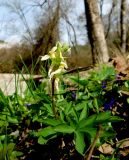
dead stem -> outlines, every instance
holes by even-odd
[[[89,154],[87,155],[85,155],[84,160],[90,160],[92,156],[95,146],[97,141],[100,136],[101,130],[102,132],[102,126],[100,125],[99,124],[98,129],[96,135],[92,144],[91,145],[91,149],[90,147]]]

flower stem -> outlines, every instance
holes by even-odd
[[[55,77],[53,77],[51,81],[52,89],[51,88],[52,93],[51,91],[52,97],[52,107],[53,113],[56,119],[58,116],[56,111],[55,98]]]

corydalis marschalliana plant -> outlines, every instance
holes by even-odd
[[[67,63],[65,59],[66,58],[65,55],[67,53],[71,50],[70,49],[67,45],[62,44],[59,42],[57,42],[56,46],[52,48],[49,52],[49,54],[41,57],[41,61],[44,61],[49,59],[51,60],[51,64],[49,69],[48,74],[50,81],[53,79],[54,79],[54,83],[56,91],[59,91],[59,84],[60,76],[65,70],[66,69],[68,68]]]

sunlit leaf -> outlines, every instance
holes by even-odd
[[[85,101],[83,104],[82,102],[83,108],[83,109],[80,115],[79,120],[80,121],[84,119],[86,119],[87,115],[87,112],[88,108],[86,107],[88,107]]]
[[[84,154],[85,145],[84,134],[85,133],[77,132],[76,130],[75,135],[75,147],[78,152],[82,155]]]
[[[38,138],[38,143],[41,144],[46,144],[47,142],[47,140],[41,136]]]
[[[45,128],[44,128],[38,131],[37,135],[40,136],[45,137],[43,138],[50,136],[51,136],[57,132],[52,128],[54,127],[47,127]]]
[[[111,116],[111,112],[109,111],[105,111],[107,112],[102,112],[97,115],[95,122],[98,123],[102,123],[106,121],[108,122],[108,121]]]
[[[90,126],[93,125],[97,116],[96,114],[94,115],[93,115],[85,119],[83,119],[79,122],[78,127],[79,128],[84,128],[90,125]]]
[[[7,121],[10,123],[18,124],[19,122],[17,118],[18,117],[13,117],[7,116]]]
[[[88,126],[88,127],[77,129],[81,132],[82,132],[86,133],[90,135],[88,138],[92,138],[90,137],[94,138],[96,134],[97,130],[97,128],[95,128]]]
[[[65,133],[69,133],[69,134],[74,132],[75,129],[71,126],[64,124],[60,125],[59,125],[55,127],[54,128],[55,133],[56,132]]]
[[[42,122],[44,124],[52,126],[56,126],[60,124],[62,122],[59,120],[49,118],[46,118],[48,119],[43,119]]]
[[[111,116],[108,121],[111,122],[115,122],[124,121],[124,119],[123,119],[118,116]]]

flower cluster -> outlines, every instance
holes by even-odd
[[[68,46],[64,45],[59,42],[57,42],[56,46],[52,48],[49,52],[49,54],[41,57],[41,61],[45,61],[45,60],[49,59],[51,60],[51,64],[49,69],[48,74],[50,81],[54,76],[55,80],[55,86],[56,90],[59,90],[58,86],[59,82],[59,77],[61,73],[65,71],[65,69],[69,68],[67,66],[67,64],[65,58],[67,58],[62,55],[70,51],[70,48]]]

